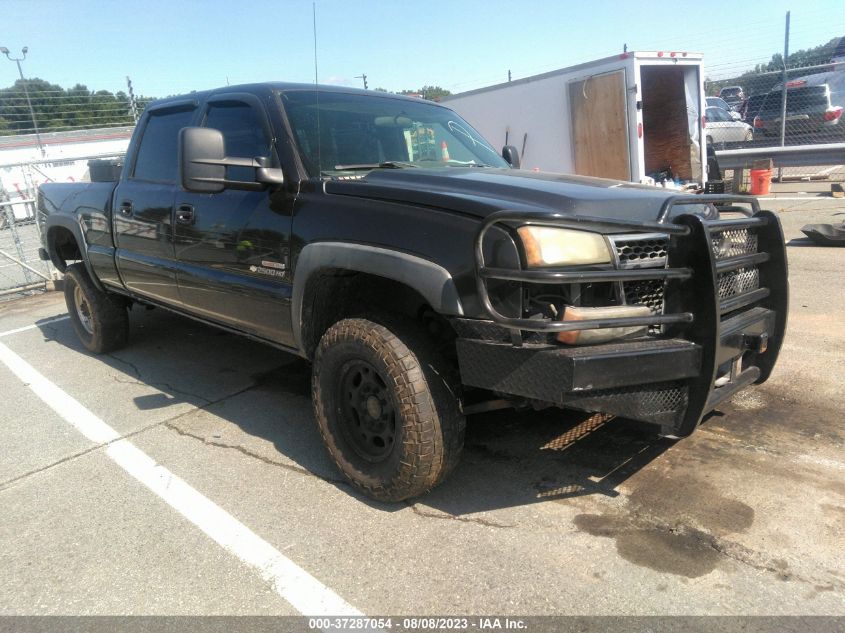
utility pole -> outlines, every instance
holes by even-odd
[[[126,78],[128,88],[129,102],[130,115],[131,115],[136,125],[138,121],[138,114],[137,105],[133,89],[132,82],[128,75]]]
[[[23,86],[35,133],[38,146],[42,157],[46,155],[41,139],[35,115],[28,91],[26,81],[22,72],[21,61],[25,60],[29,48],[25,45],[22,49],[22,57],[18,58],[11,57],[9,49],[5,47],[0,47],[0,53],[3,53],[10,61],[14,61],[17,65],[21,81]]]
[[[362,79],[364,88],[365,90],[368,89],[367,76],[364,72],[362,75],[353,77]]]
[[[783,64],[782,87],[781,122],[780,144],[782,148],[785,144],[786,122],[787,102],[787,84],[788,80],[787,65],[789,46],[790,18],[790,11],[786,11],[786,16]],[[778,167],[778,181],[782,181],[782,168]]]

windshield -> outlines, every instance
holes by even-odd
[[[309,174],[332,177],[380,167],[509,167],[502,157],[468,124],[452,111],[423,100],[418,102],[369,94],[353,94],[300,90],[284,92],[280,95],[296,141]]]
[[[722,99],[718,97],[707,97],[706,100],[707,105],[720,108],[727,110],[731,109],[730,105]]]

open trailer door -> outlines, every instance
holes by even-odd
[[[644,175],[667,172],[674,181],[703,183],[707,180],[703,169],[705,149],[702,145],[702,113],[701,104],[703,100],[700,72],[700,63],[687,63],[667,64],[665,59],[649,60],[639,60],[638,82],[641,87],[641,94],[643,133]]]
[[[571,116],[572,151],[575,174],[626,180],[632,179],[629,146],[626,84],[625,69],[596,75],[568,83],[568,87]]]

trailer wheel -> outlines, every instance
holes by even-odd
[[[101,291],[95,287],[83,263],[77,263],[68,267],[65,272],[65,298],[71,322],[80,340],[89,351],[99,354],[108,352],[124,346],[128,338],[129,323],[126,304],[120,297]]]
[[[312,397],[317,424],[331,458],[346,478],[367,496],[380,501],[396,502],[422,494],[437,485],[456,465],[463,445],[465,422],[454,391],[449,384],[449,366],[430,350],[431,344],[411,326],[392,324],[388,327],[365,319],[355,318],[338,321],[323,335],[315,354],[312,376]]]

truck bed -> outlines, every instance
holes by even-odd
[[[39,186],[39,212],[45,216],[55,213],[77,214],[81,212],[86,213],[108,214],[110,206],[112,193],[116,185],[116,182],[94,182],[90,183],[47,183]]]

